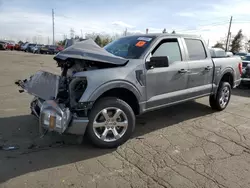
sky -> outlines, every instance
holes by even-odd
[[[35,40],[42,43],[52,42],[52,9],[54,9],[55,15],[55,40],[63,40],[64,35],[70,36],[70,28],[74,30],[76,35],[95,32],[95,33],[120,34],[127,28],[128,32],[144,33],[147,27],[150,33],[162,32],[165,27],[168,33],[174,30],[178,33],[192,34],[201,35],[211,46],[219,40],[224,40],[227,33],[230,17],[233,16],[231,32],[234,36],[241,28],[244,34],[250,39],[250,0],[211,0],[207,1],[195,0],[104,0],[45,0],[41,1],[35,0],[0,0],[0,39],[17,40]]]

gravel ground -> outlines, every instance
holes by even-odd
[[[29,106],[30,96],[24,93],[19,94],[18,89],[14,84],[15,79],[23,79],[41,69],[53,72],[59,72],[51,55],[37,55],[21,52],[0,51],[0,144],[18,145],[19,149],[12,151],[5,151],[0,149],[0,187],[11,188],[73,187],[100,187],[104,188],[133,187],[154,187],[187,188],[191,187],[200,188],[229,188],[250,187],[250,99],[250,89],[234,89],[230,104],[225,111],[216,113],[211,110],[208,104],[208,98],[204,98],[183,104],[148,113],[138,117],[135,133],[131,139],[123,145],[115,150],[99,149],[95,148],[85,139],[82,145],[77,144],[77,138],[70,135],[61,136],[54,134],[49,134],[41,139],[38,134],[38,121],[30,115]]]

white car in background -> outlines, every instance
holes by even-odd
[[[234,56],[232,52],[226,52],[226,56],[229,57],[230,57]]]

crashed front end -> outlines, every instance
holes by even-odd
[[[19,80],[15,82],[21,88],[20,92],[26,92],[34,96],[30,106],[32,114],[36,116],[39,120],[40,132],[53,131],[60,133],[68,133],[80,135],[84,134],[89,121],[88,118],[88,114],[92,107],[94,101],[81,102],[81,99],[88,85],[87,78],[83,76],[74,76],[75,73],[87,71],[92,71],[96,69],[102,69],[120,66],[124,66],[129,60],[122,58],[113,55],[97,45],[93,40],[85,40],[68,47],[64,50],[57,54],[54,58],[62,71],[60,76],[44,71],[38,71],[28,79],[23,80]]]
[[[26,92],[34,96],[34,97],[30,104],[31,113],[36,116],[39,120],[39,130],[41,134],[42,134],[48,131],[52,131],[60,133],[68,133],[82,135],[84,134],[88,121],[88,117],[79,117],[75,111],[70,104],[69,96],[67,92],[68,90],[67,86],[64,86],[65,82],[68,82],[63,77],[47,72],[39,71],[29,78],[30,79],[16,81],[16,84],[22,88],[19,92]],[[80,79],[83,81],[86,79],[82,78]]]

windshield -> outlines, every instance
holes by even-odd
[[[242,57],[242,60],[249,61],[250,61],[250,56],[246,56]]]
[[[128,36],[130,37],[126,37],[118,39],[110,43],[103,48],[114,55],[129,59],[138,59],[145,51],[152,42],[153,41],[155,37],[149,36],[151,37],[143,36],[145,37],[135,36]]]

